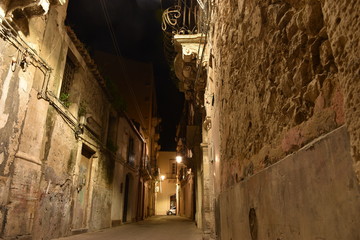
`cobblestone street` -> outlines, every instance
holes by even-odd
[[[77,235],[65,238],[60,238],[57,240],[128,240],[170,240],[201,240],[201,231],[197,229],[193,221],[191,221],[185,218],[174,216],[156,216],[143,221],[131,224],[127,224],[119,227],[115,227],[110,229],[106,229],[96,232]]]

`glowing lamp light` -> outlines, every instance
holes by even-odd
[[[176,161],[177,163],[181,163],[182,161],[182,157],[180,156],[176,156]]]
[[[163,175],[159,178],[163,181],[165,178],[165,176]]]

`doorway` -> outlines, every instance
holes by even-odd
[[[88,209],[89,199],[90,185],[92,158],[95,152],[94,152],[85,146],[83,146],[81,153],[81,160],[80,158],[78,177],[75,184],[76,188],[74,200],[74,207],[72,227],[74,229],[87,229]]]
[[[124,223],[127,222],[127,218],[129,206],[129,196],[130,180],[130,176],[129,172],[126,176],[125,185],[124,193],[124,197],[123,214],[123,221]]]

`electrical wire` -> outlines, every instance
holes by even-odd
[[[87,131],[86,135],[99,145],[96,145],[86,139],[82,136],[82,132],[79,128],[79,125],[77,121],[75,116],[68,111],[65,111],[58,105],[63,103],[50,91],[48,91],[48,86],[49,80],[51,76],[52,68],[37,54],[36,50],[32,49],[22,38],[14,35],[15,30],[6,19],[0,16],[1,21],[0,24],[0,37],[5,41],[17,49],[19,53],[26,54],[33,60],[30,63],[44,74],[44,79],[43,84],[41,90],[38,94],[38,98],[41,98],[47,101],[59,114],[64,121],[75,134],[76,138],[81,140],[94,147],[97,148],[107,149],[105,145],[98,140],[92,133]],[[5,22],[6,28],[4,25]]]
[[[121,52],[117,39],[115,32],[113,28],[111,20],[107,6],[105,0],[100,0],[100,2],[102,9],[106,22],[111,38],[115,52],[118,57],[118,62],[120,66],[120,70],[125,80],[126,85],[129,91],[130,92],[134,102],[136,111],[139,117],[142,124],[142,126],[146,126],[144,118],[140,108],[134,91],[130,83],[129,82],[129,78],[123,62],[122,61],[123,58]],[[150,130],[152,129],[148,129],[148,133],[150,136]]]
[[[20,51],[20,52],[29,56],[37,65],[34,64],[34,62],[30,62],[36,67],[38,67],[45,71],[50,71],[52,70],[45,60],[40,57],[35,50],[28,45],[22,38],[18,38],[13,34],[17,32],[16,31],[11,25],[4,17],[0,16],[1,21],[0,28],[0,37],[7,41],[14,47]],[[7,27],[4,26],[4,22],[6,23]]]
[[[47,101],[57,111],[61,117],[75,134],[76,138],[81,140],[97,148],[107,149],[105,145],[96,138],[91,132],[87,131],[87,135],[99,145],[96,145],[81,136],[82,132],[80,131],[78,122],[75,116],[68,111],[64,111],[59,105],[61,102],[52,92],[48,91],[48,85],[51,75],[52,68],[37,54],[36,50],[33,49],[20,37],[15,36],[16,31],[4,17],[0,16],[1,21],[0,28],[0,37],[4,39],[8,43],[9,43],[17,49],[19,53],[26,54],[32,59],[31,64],[45,74],[41,92],[38,93],[38,98],[42,98]],[[104,14],[114,47],[116,52],[119,57],[122,57],[115,33],[113,29],[105,1],[104,0],[100,0]],[[144,123],[145,121],[137,101],[135,93],[128,80],[124,65],[119,59],[120,66],[128,88],[132,95],[135,104],[136,110],[143,125],[146,126]],[[4,25],[5,22],[6,28]]]

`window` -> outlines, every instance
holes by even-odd
[[[176,163],[172,163],[171,168],[171,172],[172,174],[176,174]]]
[[[127,160],[127,161],[129,164],[134,165],[135,161],[134,144],[134,140],[131,136],[129,139],[128,145]]]
[[[76,69],[76,66],[73,60],[68,56],[67,57],[64,71],[62,84],[60,92],[60,96],[64,95],[64,94],[68,95],[74,78],[74,74]]]
[[[109,118],[108,128],[107,145],[108,150],[109,150],[114,153],[116,153],[118,149],[117,142],[117,119],[115,115],[110,115]]]

